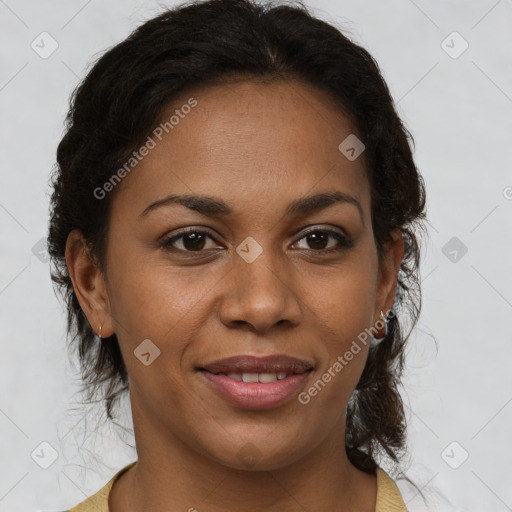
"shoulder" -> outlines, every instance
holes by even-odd
[[[108,505],[108,500],[110,491],[114,483],[122,474],[136,463],[136,460],[121,469],[98,491],[96,493],[69,510],[64,512],[109,512]]]
[[[408,512],[406,508],[399,489],[393,480],[387,474],[383,469],[377,467],[377,503],[376,512]],[[108,500],[111,488],[116,480],[128,469],[136,463],[136,460],[120,470],[99,490],[93,495],[88,498],[66,512],[109,512],[108,505]]]
[[[404,478],[400,478],[395,480],[397,486],[401,493],[409,512],[469,512],[466,510],[458,507],[450,503],[446,497],[438,490],[432,486],[420,486],[421,494],[416,486]]]
[[[376,512],[408,512],[400,491],[392,478],[381,468],[377,467],[376,471],[377,481],[377,493]]]

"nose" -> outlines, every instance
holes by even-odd
[[[303,312],[303,304],[298,296],[296,273],[293,269],[286,269],[277,262],[277,258],[272,258],[269,252],[264,251],[253,262],[249,263],[236,254],[232,269],[223,281],[223,286],[218,313],[222,322],[230,328],[236,327],[243,328],[262,333],[266,333],[275,326],[286,324],[290,326],[297,326],[300,322]]]

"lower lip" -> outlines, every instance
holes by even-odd
[[[200,372],[220,395],[229,402],[237,406],[249,409],[261,409],[274,408],[280,406],[294,396],[307,378],[310,372],[306,372],[302,374],[295,374],[280,380],[269,383],[247,383],[233,379],[225,375],[219,375],[203,370]]]

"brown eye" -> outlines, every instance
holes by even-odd
[[[187,230],[189,231],[182,232],[169,238],[164,239],[161,245],[170,250],[176,250],[186,252],[202,252],[207,244],[207,240],[209,239],[214,241],[213,237],[206,231],[192,230]],[[174,243],[179,242],[180,246],[176,247]]]
[[[309,232],[299,240],[306,240],[308,247],[299,247],[302,249],[310,249],[314,251],[329,252],[332,250],[339,250],[349,248],[353,246],[353,241],[341,234],[341,233],[329,230],[315,230]],[[329,246],[329,239],[333,239],[339,243]]]
[[[190,229],[164,239],[160,244],[167,250],[185,253],[197,253],[204,252],[209,249],[218,248],[214,243],[211,247],[207,247],[208,239],[215,243],[214,237],[209,232],[195,229]],[[350,248],[354,246],[354,241],[338,232],[329,230],[317,230],[310,231],[297,242],[305,240],[308,247],[299,247],[299,248],[321,253],[326,252],[337,251]]]

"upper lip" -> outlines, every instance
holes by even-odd
[[[207,371],[211,373],[274,373],[285,372],[289,374],[301,374],[313,369],[313,364],[304,360],[284,355],[272,355],[264,357],[258,357],[246,355],[240,355],[218,360],[199,366],[198,369]]]

